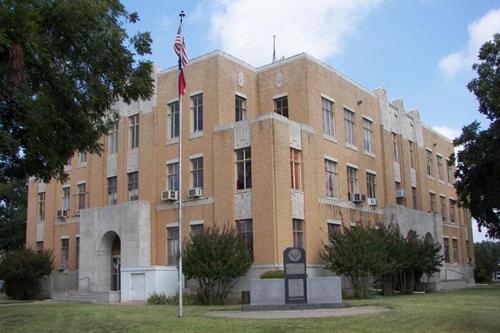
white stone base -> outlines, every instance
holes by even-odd
[[[121,267],[121,301],[124,302],[135,300],[141,300],[146,301],[149,296],[154,292],[159,293],[163,293],[168,296],[175,296],[178,292],[178,269],[174,266],[150,266],[146,267]],[[138,277],[138,280],[144,278],[144,290],[133,290],[133,274],[139,275],[143,274],[143,277]]]

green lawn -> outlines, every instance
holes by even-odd
[[[351,302],[356,306],[369,305],[380,305],[388,307],[392,310],[383,314],[326,319],[260,320],[222,319],[207,317],[204,313],[209,310],[235,309],[235,307],[213,307],[191,306],[185,307],[185,318],[181,320],[176,317],[177,307],[171,306],[62,304],[42,303],[0,306],[0,332],[86,332],[217,332],[347,332],[468,332],[500,332],[500,287],[423,295],[400,296]]]

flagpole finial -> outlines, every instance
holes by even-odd
[[[179,15],[181,19],[182,20],[185,16],[185,14],[183,10],[182,9]]]

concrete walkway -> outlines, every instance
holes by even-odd
[[[382,313],[389,311],[389,309],[381,306],[360,306],[362,307],[357,307],[334,309],[299,310],[277,311],[248,311],[244,312],[240,311],[210,311],[205,314],[212,317],[230,318],[253,319],[284,319],[307,318],[315,318],[336,317],[360,315],[366,315]]]

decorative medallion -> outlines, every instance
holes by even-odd
[[[275,82],[277,88],[282,87],[284,82],[284,78],[282,74],[280,73],[278,73],[276,77]]]
[[[296,262],[300,260],[302,256],[300,250],[296,249],[292,249],[288,254],[289,259],[293,262]]]
[[[244,73],[240,71],[238,74],[238,85],[241,87],[243,87],[245,82]]]

